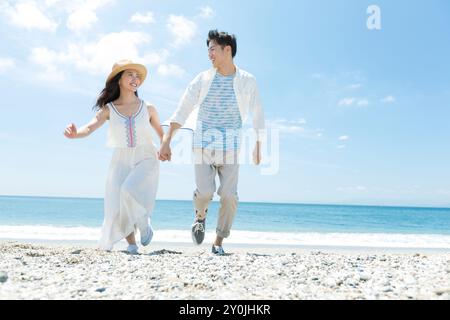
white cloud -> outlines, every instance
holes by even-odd
[[[273,130],[278,130],[280,134],[298,135],[305,138],[316,139],[322,137],[322,133],[318,129],[314,130],[305,128],[306,120],[302,118],[295,120],[280,119],[266,120],[267,127]]]
[[[105,75],[110,71],[113,64],[118,60],[126,58],[153,67],[148,72],[157,73],[162,76],[170,76],[181,77],[185,75],[186,71],[178,65],[165,62],[171,53],[167,50],[162,50],[143,54],[139,52],[139,46],[148,43],[151,39],[149,35],[141,32],[134,32],[122,31],[124,32],[106,34],[96,41],[83,44],[73,43],[69,43],[65,49],[57,51],[44,47],[33,47],[29,60],[33,63],[42,67],[49,76],[48,79],[40,78],[51,82],[64,80],[64,72],[67,68],[74,67],[80,71],[88,72],[92,74],[101,75]]]
[[[58,53],[54,51],[48,49],[44,47],[37,47],[32,49],[32,52],[30,58],[31,61],[37,64],[45,66],[54,63],[62,62],[58,57]]]
[[[144,14],[137,12],[130,18],[130,22],[137,23],[141,23],[146,24],[155,23],[154,14],[151,12],[147,12]]]
[[[63,68],[69,65],[73,65],[80,70],[95,74],[105,74],[110,71],[114,62],[125,58],[140,62],[144,60],[139,54],[138,45],[146,43],[150,41],[150,37],[144,33],[123,31],[118,33],[111,33],[104,36],[97,41],[85,44],[78,44],[70,43],[66,50],[58,52],[42,47],[34,48],[30,57],[31,61],[48,69],[56,66]]]
[[[0,72],[3,72],[13,67],[14,67],[15,63],[14,59],[10,58],[4,58],[0,57]]]
[[[186,73],[185,70],[178,66],[173,64],[160,64],[157,70],[159,75],[166,76],[172,76],[181,77]]]
[[[390,95],[386,97],[381,100],[382,103],[392,103],[396,101],[395,97],[391,95]]]
[[[341,106],[350,106],[354,105],[361,106],[367,106],[369,103],[370,102],[366,99],[360,99],[353,97],[348,97],[340,100],[339,99],[338,105]]]
[[[358,99],[354,98],[344,98],[342,99],[338,102],[339,107],[340,106],[350,106]]]
[[[113,2],[113,0],[88,0],[80,1],[75,1],[75,2],[70,10],[70,14],[67,20],[66,24],[69,30],[77,32],[84,31],[90,29],[94,23],[98,21],[98,18],[96,12],[98,9],[108,4]]]
[[[202,18],[206,18],[205,19],[214,17],[215,16],[215,12],[211,7],[207,6],[200,8],[200,12],[199,16]]]
[[[42,72],[37,72],[35,75],[37,79],[46,82],[61,82],[65,80],[64,72],[58,67],[60,64],[65,62],[64,55],[59,54],[56,52],[48,49],[44,47],[37,47],[32,49],[31,55],[29,59],[34,63],[43,67],[44,71]]]
[[[61,1],[62,0],[45,0],[45,5],[48,7],[52,6],[57,3]]]
[[[72,57],[77,67],[93,73],[102,74],[110,70],[114,62],[125,58],[133,60],[138,62],[142,60],[139,54],[138,45],[146,43],[150,41],[150,37],[146,34],[139,32],[131,32],[123,31],[118,33],[111,33],[104,36],[97,42],[91,43],[84,46],[72,45],[69,49],[69,56]]]
[[[65,81],[66,77],[65,73],[61,70],[56,67],[52,66],[50,66],[45,69],[45,72],[39,73],[35,75],[38,80],[49,83],[60,83],[64,81]]]
[[[0,11],[6,13],[12,24],[29,29],[38,29],[48,31],[55,31],[58,24],[48,16],[48,10],[56,8],[64,10],[68,15],[66,25],[69,30],[78,32],[90,29],[98,19],[96,12],[99,8],[103,7],[108,4],[112,3],[116,0],[74,0],[70,1],[52,0],[42,0],[38,1],[32,0],[18,2],[14,7],[7,3],[0,3]]]
[[[295,120],[280,119],[270,120],[269,119],[269,124],[272,129],[279,129],[280,131],[289,132],[299,132],[304,130],[303,125],[306,124],[306,120],[302,118],[299,119]]]
[[[53,32],[56,30],[58,24],[53,20],[45,15],[38,7],[36,3],[32,1],[24,3],[18,3],[13,7],[6,3],[3,3],[0,10],[8,16],[10,23],[18,27],[24,28],[29,30],[34,29]]]
[[[95,11],[90,10],[85,8],[82,8],[75,11],[69,15],[66,25],[69,30],[76,31],[88,30],[98,19],[96,14]]]
[[[155,52],[149,53],[143,56],[142,61],[144,63],[149,65],[154,66],[164,63],[166,59],[167,59],[169,55],[169,51],[164,49],[165,50],[161,50],[159,53]]]
[[[344,141],[349,140],[349,136],[345,135],[341,136],[337,139],[340,141]]]
[[[194,36],[196,34],[197,26],[194,22],[182,16],[170,15],[167,23],[167,27],[169,31],[175,38],[173,46],[179,46],[188,43]]]

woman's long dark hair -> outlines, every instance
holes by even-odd
[[[96,103],[93,108],[93,109],[97,111],[104,107],[108,103],[113,101],[119,98],[120,94],[120,90],[119,81],[124,71],[122,71],[115,76],[109,81],[106,83],[105,87],[101,92],[98,97]],[[138,94],[136,90],[135,94],[138,98]]]

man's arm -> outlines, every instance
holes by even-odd
[[[202,82],[201,81],[202,74],[200,74],[194,78],[188,86],[185,91],[181,98],[177,108],[173,115],[169,119],[170,123],[177,123],[183,126],[196,105],[199,101]]]
[[[159,159],[163,161],[171,161],[171,154],[170,143],[172,138],[175,134],[178,129],[184,124],[198,102],[200,96],[201,84],[201,73],[189,84],[184,93],[176,110],[169,120],[170,120],[170,126],[168,132],[164,135],[160,149],[159,155]]]
[[[259,165],[261,162],[261,146],[263,138],[261,131],[265,128],[265,123],[264,114],[262,106],[258,88],[255,79],[253,79],[254,83],[253,84],[254,88],[253,92],[253,96],[251,100],[251,104],[250,109],[252,114],[253,122],[253,127],[255,131],[256,138],[256,142],[255,147],[253,153],[253,161],[255,165]]]

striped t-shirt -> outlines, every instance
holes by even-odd
[[[194,135],[194,148],[201,148],[219,150],[237,150],[240,146],[240,138],[242,123],[240,112],[238,107],[233,85],[234,75],[226,76],[216,73],[207,95],[201,105],[199,111],[197,123],[197,129]]]

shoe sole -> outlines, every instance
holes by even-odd
[[[192,233],[191,237],[192,235],[192,239],[194,243],[194,244],[199,245],[201,245],[204,239],[204,237],[199,243],[196,238]]]
[[[195,234],[191,229],[191,236],[193,243],[197,245],[201,245],[204,240],[205,235],[205,231],[203,232],[203,236],[201,240],[200,241],[199,243],[195,236]]]
[[[214,250],[216,249],[212,249],[211,252],[213,255],[220,256],[224,256],[227,254],[224,252],[220,253],[220,252]]]

